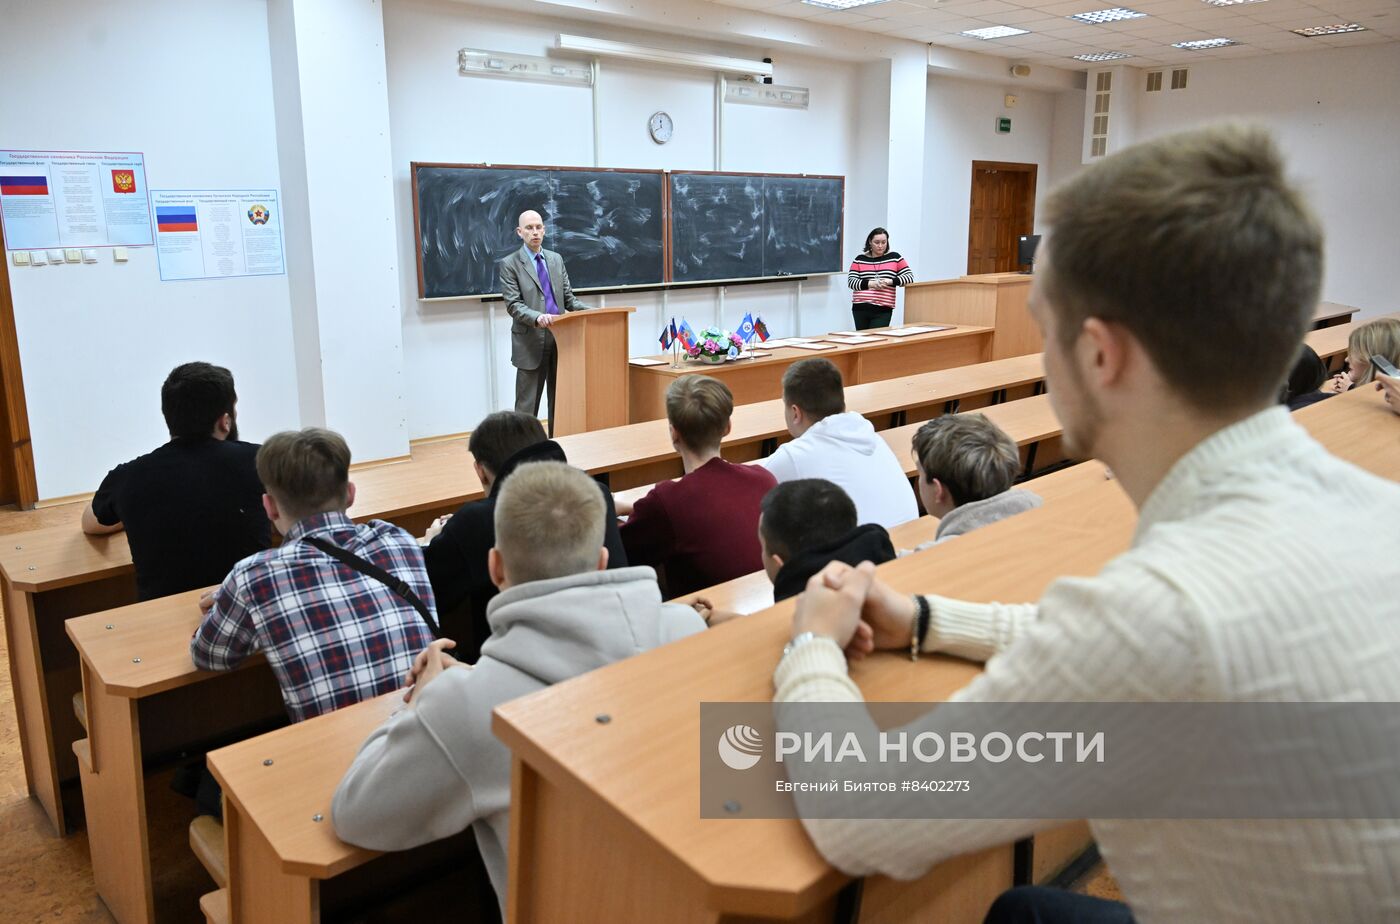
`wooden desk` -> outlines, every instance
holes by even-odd
[[[1392,412],[1380,393],[1368,385],[1311,405],[1293,413],[1293,418],[1334,455],[1383,478],[1400,482],[1400,416]]]
[[[78,657],[60,627],[64,619],[127,604],[135,600],[134,574],[125,533],[91,538],[68,526],[12,535],[0,548],[11,670],[29,791],[38,798],[59,834],[76,818],[65,819],[63,783],[76,779],[78,767],[69,747],[83,734],[66,703],[79,688]],[[957,405],[978,406],[1029,393],[1043,381],[1042,357],[1034,355],[847,387],[848,408],[873,419],[877,428],[936,415]],[[356,520],[387,519],[419,535],[433,518],[483,495],[467,453],[437,453],[424,461],[393,463],[352,472],[358,495],[350,513]],[[653,483],[682,473],[679,458],[671,445],[665,420],[560,437],[571,463],[595,475],[607,475],[616,488]],[[732,432],[724,442],[726,455],[737,462],[763,455],[766,442],[787,438],[780,399],[735,408]]]
[[[955,279],[914,283],[905,287],[904,318],[907,324],[936,322],[988,326],[994,329],[991,357],[996,359],[1042,351],[1043,347],[1039,329],[1029,315],[1027,305],[1032,276],[1020,273],[1000,273],[965,276]]]
[[[991,328],[979,326],[957,326],[949,330],[900,338],[885,337],[876,343],[857,345],[834,345],[833,349],[818,351],[789,347],[773,349],[769,356],[714,365],[685,361],[679,369],[671,368],[669,354],[646,358],[664,361],[663,365],[647,366],[629,365],[630,393],[629,421],[634,422],[665,418],[665,393],[673,381],[684,374],[714,375],[730,388],[737,406],[781,397],[781,379],[788,366],[802,359],[820,356],[835,363],[847,385],[892,379],[929,371],[969,365],[991,359]],[[871,335],[880,336],[880,331],[869,331]]]
[[[515,754],[509,907],[512,922],[568,920],[571,908],[586,906],[597,919],[716,921],[729,914],[804,920],[821,920],[846,879],[824,862],[796,821],[748,819],[737,824],[697,817],[699,703],[769,701],[772,671],[790,628],[792,600],[497,708],[493,729]],[[1128,544],[1135,516],[1116,484],[1108,482],[1081,490],[1074,503],[1027,512],[920,554],[882,565],[880,574],[900,589],[938,590],[975,599],[1034,600],[1051,580],[1066,574],[1092,574]],[[861,920],[979,920],[997,894],[1012,883],[1012,851],[1010,845],[953,860],[914,884],[867,880]],[[870,701],[941,701],[966,684],[980,668],[946,657],[915,665],[899,655],[882,655],[854,667],[853,677]],[[610,850],[597,851],[598,838],[606,838]],[[606,712],[608,724],[593,720]]]
[[[67,620],[66,631],[80,655],[88,735],[74,744],[85,806],[89,849],[97,892],[120,924],[156,921],[157,899],[153,887],[145,786],[149,768],[177,750],[200,750],[214,739],[244,738],[287,720],[278,685],[265,661],[259,656],[235,672],[217,673],[196,670],[189,656],[189,640],[199,623],[198,590]],[[166,909],[165,918],[178,917],[181,909]]]
[[[1312,330],[1317,330],[1351,323],[1352,317],[1360,310],[1358,308],[1338,303],[1320,302],[1313,318]]]

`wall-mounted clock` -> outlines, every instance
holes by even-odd
[[[656,144],[665,144],[673,138],[674,124],[671,116],[666,111],[658,111],[649,118],[648,129],[650,136]]]

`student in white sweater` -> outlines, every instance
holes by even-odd
[[[782,379],[785,422],[793,440],[780,446],[773,454],[757,462],[773,474],[779,483],[800,479],[819,478],[835,483],[854,501],[860,523],[876,523],[888,529],[918,517],[917,501],[901,464],[868,420],[856,412],[846,412],[841,371],[827,359],[815,357],[798,361],[788,368]]]
[[[558,462],[521,465],[501,488],[495,508],[495,546],[489,553],[488,570],[502,592],[491,600],[486,613],[492,632],[475,667],[457,662],[444,652],[451,641],[435,641],[415,662],[408,708],[386,720],[365,742],[336,791],[331,812],[337,835],[351,843],[377,850],[402,850],[458,833],[470,824],[505,918],[511,753],[490,731],[494,706],[706,628],[694,608],[662,602],[654,571],[649,566],[606,570],[608,553],[604,545],[605,500],[596,483],[583,472]]]
[[[1137,145],[1085,171],[1051,195],[1029,307],[1044,334],[1047,381],[1070,454],[1106,461],[1140,512],[1132,547],[1092,578],[1061,578],[1034,604],[975,604],[934,596],[910,599],[873,578],[873,566],[833,566],[810,581],[794,618],[794,639],[774,674],[778,702],[860,701],[842,649],[917,648],[987,660],[986,671],[953,698],[965,701],[1395,702],[1400,699],[1400,562],[1395,529],[1400,520],[1400,488],[1330,456],[1273,402],[1318,300],[1323,258],[1322,232],[1299,192],[1285,181],[1280,154],[1262,130],[1219,126]],[[1129,907],[1049,890],[1014,889],[995,904],[987,921],[1381,921],[1400,917],[1400,820],[1221,820],[1091,820],[1094,835]],[[818,850],[846,873],[913,877],[951,856],[1019,838],[1054,822],[965,820],[806,820]],[[946,732],[935,709],[916,729]],[[1367,541],[1337,543],[1337,535],[1365,536]]]

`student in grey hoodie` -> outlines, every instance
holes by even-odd
[[[856,412],[846,412],[841,371],[827,359],[815,357],[798,361],[785,372],[782,382],[785,422],[793,439],[759,462],[781,483],[798,479],[823,478],[839,486],[854,501],[860,523],[876,523],[887,529],[918,517],[917,503],[901,464],[870,422]]]
[[[1010,437],[982,414],[965,413],[942,416],[928,421],[919,428],[912,441],[912,452],[917,470],[917,485],[920,498],[928,514],[941,518],[933,541],[919,545],[919,550],[1013,515],[1041,506],[1043,500],[1031,491],[1011,488],[1021,467],[1018,447]]]
[[[369,736],[335,793],[331,815],[338,835],[350,843],[377,850],[399,850],[447,837],[470,825],[505,915],[511,755],[490,731],[491,711],[499,704],[705,629],[701,616],[690,607],[662,602],[654,570],[644,566],[605,571],[608,554],[604,544],[605,500],[596,483],[583,472],[556,461],[522,465],[502,487],[495,505],[495,545],[489,553],[489,573],[502,592],[488,604],[487,617],[492,631],[475,666],[458,663],[445,653],[451,641],[436,641],[415,660],[407,706]]]

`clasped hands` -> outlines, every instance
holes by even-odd
[[[439,639],[434,641],[416,656],[407,678],[404,699],[405,703],[412,703],[415,696],[447,668],[471,669],[472,665],[457,661],[448,651],[456,646],[456,642],[450,639]]]
[[[876,650],[909,648],[917,607],[912,597],[896,591],[875,577],[876,565],[867,561],[856,567],[834,561],[809,580],[803,593],[799,598],[793,620],[793,637],[808,632],[831,639],[844,649],[849,659],[858,660]]]

